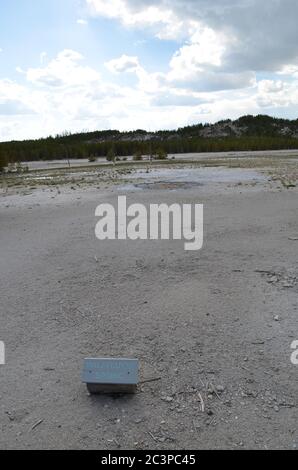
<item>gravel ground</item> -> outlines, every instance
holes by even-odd
[[[9,194],[0,198],[1,273],[0,338],[6,344],[6,366],[0,366],[0,449],[141,449],[294,448],[298,445],[297,422],[297,366],[290,364],[291,344],[298,336],[297,188],[286,189],[260,181],[252,183],[237,181],[194,185],[158,186],[154,188],[131,186],[127,188],[128,202],[151,203],[197,202],[205,205],[205,239],[203,249],[197,252],[185,252],[182,241],[97,241],[94,234],[96,205],[103,202],[114,202],[125,189],[113,184],[106,189],[86,188],[72,191],[67,187],[58,192],[36,189],[25,195]],[[157,380],[140,385],[135,396],[90,396],[80,378],[83,359],[89,356],[121,356],[136,357],[140,360],[142,381],[153,378]]]

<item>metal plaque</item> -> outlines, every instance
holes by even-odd
[[[136,359],[112,358],[86,358],[84,361],[84,365],[82,375],[82,382],[89,384],[127,384],[136,385],[138,382],[138,377],[139,361]]]

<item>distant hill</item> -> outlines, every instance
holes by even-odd
[[[279,119],[264,115],[253,116],[249,115],[240,118],[234,121],[229,120],[221,121],[215,124],[206,126],[199,132],[202,137],[226,137],[233,136],[237,137],[246,136],[287,136],[295,138],[298,138],[298,120],[293,120]]]
[[[252,116],[248,115],[235,120],[223,120],[213,124],[198,124],[172,130],[165,130],[150,132],[140,129],[127,132],[121,132],[117,130],[108,130],[77,133],[73,134],[69,133],[36,140],[16,141],[0,143],[0,169],[4,161],[25,161],[43,159],[87,158],[91,156],[102,157],[106,156],[111,148],[119,156],[133,155],[136,151],[144,154],[155,153],[161,148],[169,153],[181,153],[194,152],[281,149],[298,148],[298,119],[292,120],[275,118],[265,115]]]
[[[298,119],[291,120],[275,118],[265,115],[259,115],[255,116],[247,115],[233,121],[228,119],[220,121],[214,124],[197,124],[180,128],[176,130],[165,130],[153,132],[148,132],[145,130],[139,129],[127,132],[121,132],[117,130],[109,130],[71,134],[64,134],[55,138],[64,141],[82,141],[92,143],[99,143],[107,141],[131,141],[166,140],[177,137],[192,137],[215,138],[227,137],[256,136],[288,136],[298,138]]]

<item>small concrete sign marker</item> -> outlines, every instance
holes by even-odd
[[[82,374],[82,382],[87,384],[87,389],[91,394],[98,393],[135,393],[138,382],[139,362],[137,359],[116,358],[85,358]]]

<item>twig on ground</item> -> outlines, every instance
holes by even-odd
[[[220,401],[222,401],[221,397],[219,395],[216,390],[216,389],[212,383],[211,381],[210,384],[215,394]]]
[[[31,430],[33,430],[38,426],[45,420],[41,419],[35,423],[31,428]]]
[[[255,271],[256,273],[265,274],[274,274],[273,272],[268,270],[256,269]]]
[[[152,382],[156,381],[161,380],[161,377],[157,377],[155,378],[145,379],[145,380],[138,382],[141,384],[149,383]]]
[[[149,430],[148,433],[155,442],[159,441],[158,440]]]
[[[201,406],[201,410],[204,414],[205,408],[205,407],[203,399],[201,393],[199,392],[198,394],[200,399]]]

